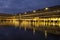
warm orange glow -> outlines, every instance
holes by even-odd
[[[36,17],[32,19],[20,19],[21,20],[23,21],[21,22],[18,21],[19,19],[3,19],[3,21],[1,21],[1,20],[0,18],[1,23],[0,21],[0,24],[3,24],[6,25],[4,24],[9,25],[13,25],[17,26],[21,25],[19,26],[25,27],[29,27],[33,26],[37,27],[44,26],[50,27],[51,25],[54,26],[56,25],[60,27],[60,18],[42,18]],[[4,21],[5,20],[7,21]],[[32,20],[32,23],[31,21]],[[21,24],[19,24],[19,23],[20,23]]]

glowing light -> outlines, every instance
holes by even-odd
[[[32,20],[39,20],[39,17],[36,17]]]
[[[45,8],[45,10],[48,10],[50,8]]]
[[[37,10],[33,10],[34,14],[36,11]]]
[[[51,18],[51,20],[58,20],[58,18]]]
[[[13,19],[13,24],[16,26],[20,25],[19,24],[18,20],[17,22],[16,19]]]

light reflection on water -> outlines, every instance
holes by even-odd
[[[27,27],[28,25],[28,27],[33,26],[35,27],[46,26],[50,27],[51,26],[55,27],[56,26],[60,27],[60,18],[41,18],[37,17],[33,19],[19,19],[21,20],[17,19],[0,19],[0,25],[13,25],[17,26],[21,26],[25,27],[23,26]]]
[[[34,35],[33,32],[31,29],[26,29],[26,30],[25,32],[24,28],[16,28],[13,26],[0,26],[0,40],[19,40],[17,39],[22,40],[45,40],[44,32],[40,31],[36,31]],[[56,35],[48,33],[47,38],[47,40],[60,40],[60,36],[58,35]]]
[[[25,32],[24,28],[16,28],[13,26],[0,26],[0,40],[45,40],[44,33],[40,31],[36,31],[35,35],[34,33],[33,35],[33,31],[29,29],[28,28]]]
[[[0,25],[10,25],[11,26],[11,25],[14,26],[15,28],[18,28],[19,27],[21,29],[21,28],[24,28],[26,32],[27,31],[27,29],[31,29],[33,34],[35,35],[36,34],[36,31],[41,31],[44,32],[47,31],[47,33],[56,34],[57,35],[57,34],[60,35],[60,18],[47,18],[47,19],[39,19],[38,17],[37,19],[29,20],[29,19],[19,20],[19,19],[14,19],[13,20],[11,19],[11,20],[10,19],[7,19],[7,20],[0,20]],[[43,33],[44,36],[46,36],[47,34],[45,33],[45,34]],[[46,35],[45,34],[46,34]]]
[[[30,29],[28,28],[33,29],[33,32],[35,32],[35,30],[43,31],[47,30],[49,32],[60,34],[60,31],[57,30],[60,30],[60,18],[46,18],[44,19],[40,18],[42,19],[36,18],[32,20],[27,19],[21,20],[16,19],[12,19],[0,20],[0,25],[15,25],[13,26],[18,27],[22,28],[20,27],[25,28],[26,31],[26,28]]]

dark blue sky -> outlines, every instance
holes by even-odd
[[[0,0],[0,13],[15,13],[28,11],[32,10],[39,9],[52,6],[56,5],[60,5],[60,0]]]

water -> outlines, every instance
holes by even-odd
[[[0,26],[0,40],[45,40],[44,32],[38,31],[35,32],[35,34],[33,34],[33,31],[29,29],[25,30],[23,29],[25,28],[16,28],[13,26]],[[56,35],[48,33],[47,36],[47,40],[60,40],[60,36],[58,35]]]
[[[60,35],[50,34],[48,34],[47,40],[60,40]]]
[[[0,29],[0,40],[44,40],[44,33],[42,33],[38,31],[37,30],[35,34],[33,34],[33,31],[32,30],[28,31],[30,30],[25,31],[22,27],[21,29],[13,27],[14,26],[1,26]]]

